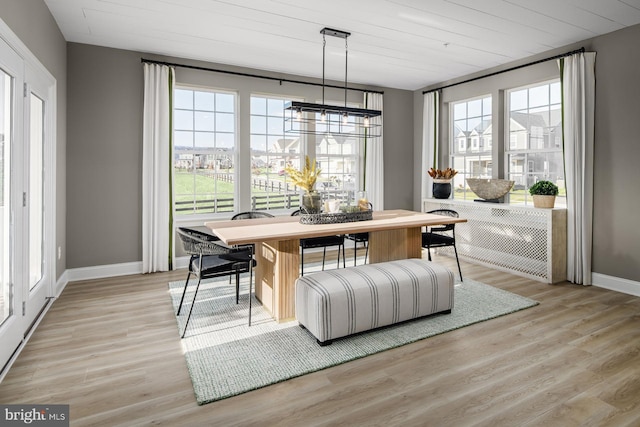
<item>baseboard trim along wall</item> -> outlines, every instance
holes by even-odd
[[[595,286],[628,294],[640,297],[640,282],[630,280],[597,273],[592,273],[592,284]]]
[[[113,277],[136,274],[142,274],[142,262],[132,262],[126,263],[86,267],[70,269],[66,270],[58,281],[60,283],[63,277],[65,278],[63,288],[69,282],[75,281],[96,279]],[[188,256],[183,257],[179,257],[174,260],[174,269],[187,268],[189,260]],[[57,289],[60,289],[58,284]]]
[[[68,282],[121,276],[135,274],[142,274],[142,262],[127,263],[97,266],[71,269],[66,270],[57,281],[55,295],[58,297]],[[597,273],[592,273],[592,284],[595,286],[640,297],[640,282],[615,277]],[[174,269],[188,268],[189,256],[179,257],[174,260]]]
[[[105,265],[88,267],[69,269],[66,272],[68,277],[68,281],[72,282],[73,281],[97,279],[142,273],[142,262],[132,262],[128,263]]]

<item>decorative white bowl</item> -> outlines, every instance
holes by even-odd
[[[497,179],[467,178],[466,179],[467,184],[474,193],[479,197],[485,200],[493,200],[501,198],[508,193],[513,186],[515,182],[511,180]]]

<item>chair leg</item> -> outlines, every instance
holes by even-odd
[[[341,245],[343,257],[343,268],[346,268],[346,255],[344,241],[343,242]],[[339,249],[340,251],[340,246]]]
[[[192,302],[185,325],[181,338],[185,338],[183,337],[185,336],[192,312],[192,311],[194,307],[201,280],[200,278],[199,278],[194,294],[194,296]]]
[[[322,271],[324,271],[325,265],[326,245],[323,249],[323,258],[322,267]]]
[[[240,279],[240,274],[239,270],[236,269],[236,304],[239,304],[239,297]]]
[[[249,309],[248,324],[249,328],[251,326],[252,306],[252,299],[253,277],[253,262],[254,261],[250,260],[249,265],[250,276],[249,289]],[[251,253],[250,259],[252,259],[253,255]]]
[[[460,276],[461,281],[463,281],[461,269],[458,256],[456,245],[455,244],[453,245],[456,258],[457,264]]]
[[[190,272],[189,272],[187,277],[182,295],[180,302],[179,308],[177,312],[177,315],[180,315],[180,313],[185,296],[186,292],[190,277],[192,273]]]
[[[432,261],[431,252],[430,253],[430,248],[429,246],[427,247],[428,251],[428,260],[431,261]]]
[[[357,264],[357,239],[354,238],[354,266],[358,265]]]
[[[304,248],[302,248],[301,253],[301,276],[304,276]]]
[[[365,247],[366,249],[365,254],[365,258],[364,263],[367,264],[368,256],[368,251],[369,249],[368,242],[369,241],[365,242]]]

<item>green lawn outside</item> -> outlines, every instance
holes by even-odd
[[[235,183],[217,179],[208,174],[208,170],[194,176],[191,171],[179,170],[174,170],[174,188],[175,202],[187,202],[176,207],[181,214],[224,212],[229,212],[233,211],[233,201],[235,190]],[[277,191],[268,191],[263,188],[253,188],[253,194],[257,196],[281,196],[285,193]],[[195,200],[210,202],[203,205],[198,205],[196,213],[192,211],[193,207],[189,202],[193,202],[194,198],[194,184],[195,186]],[[285,177],[269,175],[269,178],[274,182],[285,182]],[[269,203],[276,203],[271,206],[277,207],[283,203],[281,198],[277,198]],[[256,178],[264,180],[267,179],[267,175],[252,175],[252,180]],[[258,208],[266,203],[266,199],[257,200]],[[216,211],[213,204],[214,199],[218,206]],[[233,174],[233,169],[230,169],[228,173]]]

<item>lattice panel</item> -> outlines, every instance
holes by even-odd
[[[458,253],[461,259],[551,283],[552,246],[551,225],[551,210],[523,208],[506,205],[501,206],[485,203],[459,203],[461,202],[426,200],[424,204],[424,211],[443,208],[455,210],[469,222],[456,224],[456,236]],[[455,256],[452,248],[441,248],[440,253],[451,256]]]

